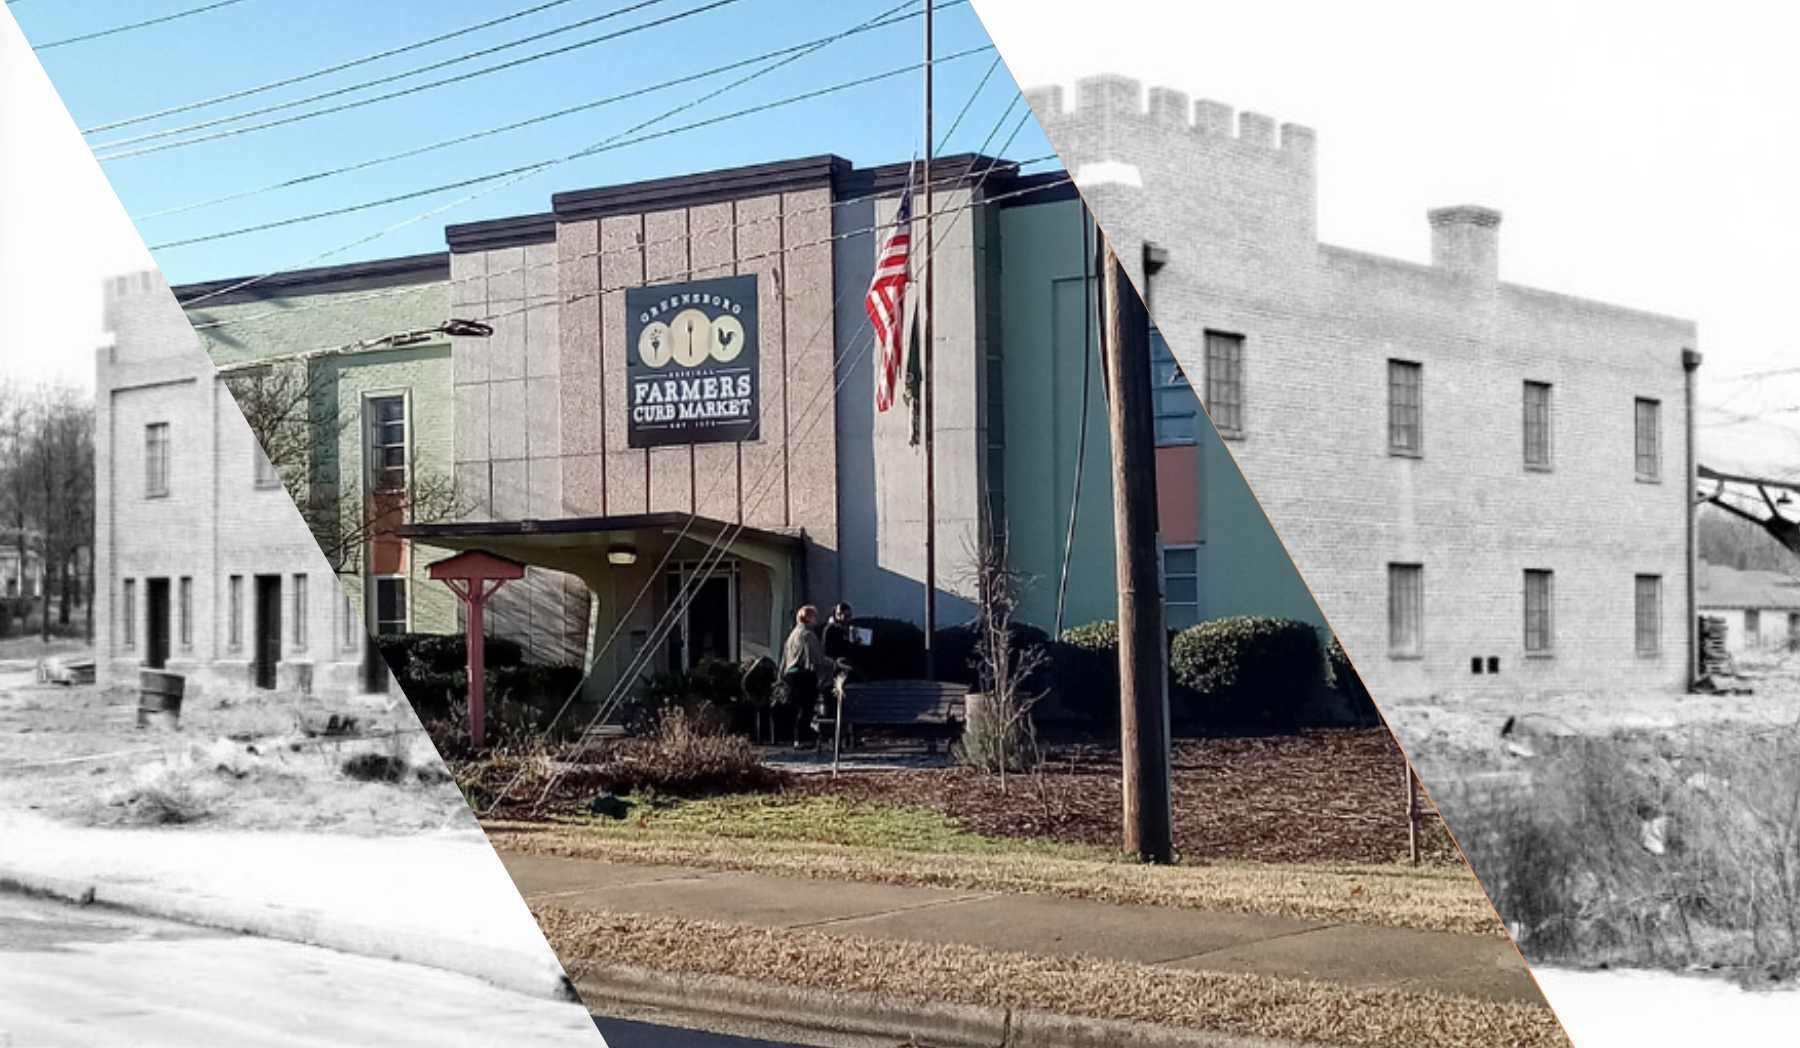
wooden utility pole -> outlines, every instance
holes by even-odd
[[[1118,595],[1124,821],[1124,849],[1152,863],[1170,863],[1173,858],[1166,639],[1160,576],[1154,448],[1154,414],[1147,311],[1104,235],[1099,260],[1101,333],[1109,400]]]

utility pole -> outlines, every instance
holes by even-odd
[[[1113,250],[1102,235],[1099,264],[1101,333],[1109,400],[1118,596],[1124,822],[1124,850],[1155,864],[1173,862],[1173,851],[1166,638],[1160,576],[1154,448],[1154,415],[1147,311]]]

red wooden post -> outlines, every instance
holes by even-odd
[[[507,581],[524,577],[525,566],[518,562],[479,550],[471,550],[431,565],[428,570],[431,578],[444,582],[462,601],[467,610],[468,707],[472,748],[479,750],[485,745],[485,680],[484,609],[486,601]]]

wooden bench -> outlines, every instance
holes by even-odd
[[[814,725],[818,733],[818,747],[823,748],[826,730],[831,729],[835,762],[847,735],[854,749],[858,730],[877,727],[913,732],[925,736],[929,752],[934,752],[938,739],[950,739],[959,731],[966,717],[967,687],[960,684],[926,681],[881,681],[845,683],[838,696],[836,717],[827,716],[815,718]]]

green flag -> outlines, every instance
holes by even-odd
[[[906,355],[904,397],[910,409],[911,425],[910,445],[917,447],[920,443],[922,418],[921,405],[922,366],[920,356],[920,327],[916,310],[910,326]]]

